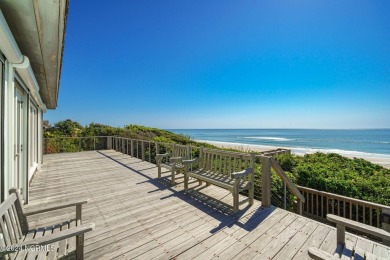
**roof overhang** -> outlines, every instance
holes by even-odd
[[[61,72],[65,31],[69,0],[0,0],[0,7],[9,27],[22,54],[28,57],[33,71],[39,86],[39,92],[41,97],[47,108],[54,109],[57,107],[59,87]]]

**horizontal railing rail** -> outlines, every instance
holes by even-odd
[[[326,221],[326,214],[332,214],[372,226],[383,228],[383,223],[384,217],[389,218],[390,207],[383,205],[371,202],[340,195],[301,186],[298,186],[298,188],[305,198],[307,202],[303,208],[303,214],[307,215],[307,216],[321,220]],[[385,224],[388,225],[387,221]]]

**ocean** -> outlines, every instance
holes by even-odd
[[[348,156],[365,157],[381,157],[390,159],[390,129],[352,130],[331,130],[297,129],[170,129],[172,132],[189,136],[194,140],[201,141],[208,141],[217,142],[221,144],[250,145],[259,146],[260,148],[275,147],[286,148],[291,149],[294,153],[299,154],[312,153],[317,151],[324,152],[333,152]]]

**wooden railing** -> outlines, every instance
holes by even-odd
[[[89,136],[87,137],[65,137],[43,138],[43,153],[46,154],[68,152],[76,152],[83,151],[96,150],[107,149],[107,144],[110,138],[106,136]]]
[[[383,205],[335,194],[321,191],[305,187],[298,186],[298,188],[305,198],[307,203],[303,206],[303,214],[309,217],[321,220],[326,221],[326,214],[333,214],[339,216],[362,223],[373,226],[386,229],[388,228],[388,219],[385,223],[383,218],[389,218],[390,207]]]
[[[120,137],[109,136],[105,137],[99,137],[67,138],[45,139],[45,145],[52,144],[51,148],[46,147],[45,151],[58,152],[66,152],[66,147],[71,147],[75,151],[82,151],[100,149],[111,149],[151,163],[156,163],[156,154],[160,154],[173,151],[175,146],[179,146],[190,150],[190,158],[194,158],[199,156],[200,147],[181,145],[179,144],[165,143]],[[262,201],[262,206],[270,206],[272,194],[271,189],[272,184],[271,179],[271,167],[285,184],[285,186],[297,200],[296,212],[301,214],[301,204],[305,201],[303,197],[275,160],[272,157],[266,156],[261,152],[256,155],[256,164],[262,167],[255,167],[255,198]],[[272,155],[288,153],[289,151],[285,149],[278,149],[270,152]],[[242,156],[251,154],[243,152],[221,151],[227,154],[236,154]],[[286,208],[286,189],[284,193],[284,208],[291,210],[291,208]],[[99,145],[104,139],[104,145],[97,146],[97,140],[100,140]],[[195,164],[190,166],[196,168],[200,166]],[[88,146],[83,144],[90,139]],[[279,202],[276,206],[283,207]],[[215,160],[219,160],[216,156]],[[221,163],[223,161],[220,156]]]
[[[273,169],[276,174],[280,177],[285,185],[293,195],[296,199],[296,211],[298,214],[302,214],[302,206],[304,202],[305,204],[305,199],[298,189],[286,175],[284,171],[279,164],[273,157],[261,156],[262,164],[262,205],[266,207],[270,205],[272,200],[271,185],[271,173],[272,173],[271,169]],[[284,199],[286,202],[286,193],[284,193]]]
[[[263,206],[275,205],[321,221],[326,221],[326,214],[330,213],[366,224],[373,226],[382,228],[386,230],[390,230],[390,207],[370,202],[335,194],[295,185],[288,177],[275,159],[269,156],[284,153],[289,153],[289,151],[284,149],[278,149],[273,151],[264,153],[260,153],[256,155],[256,165],[261,165],[261,167],[255,167],[255,198],[262,201]],[[52,153],[82,151],[105,149],[112,149],[142,160],[152,163],[156,163],[155,158],[158,153],[172,152],[174,146],[180,146],[184,148],[188,148],[188,146],[178,144],[155,142],[151,141],[109,136],[92,136],[90,137],[81,137],[49,138],[44,138],[44,153]],[[284,187],[284,189],[275,189],[276,183],[271,180],[272,173],[275,173]],[[189,146],[191,159],[199,156],[200,147]],[[291,207],[290,203],[292,200],[295,206]],[[196,164],[190,167],[200,167]],[[278,196],[278,202],[274,199]]]

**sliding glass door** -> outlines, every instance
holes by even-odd
[[[24,131],[25,127],[24,122],[24,116],[25,110],[24,112],[23,96],[16,88],[15,93],[15,117],[14,138],[15,142],[14,147],[15,154],[14,155],[14,175],[12,181],[13,186],[21,188],[22,195],[24,191],[24,178],[25,180],[23,164],[24,160],[24,149],[26,149],[24,142]]]

